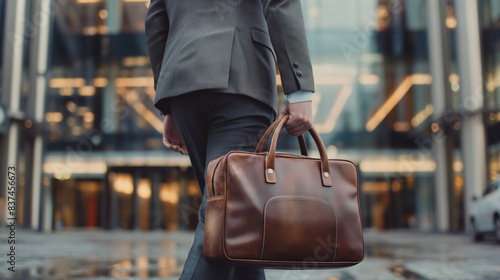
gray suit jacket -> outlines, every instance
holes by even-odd
[[[298,90],[314,91],[313,73],[309,55],[300,0],[152,0],[147,12],[145,23],[148,50],[154,78],[154,84],[156,92],[154,105],[163,114],[170,114],[168,98],[189,92],[211,90],[222,92],[248,95],[269,105],[277,112],[276,76],[275,59],[281,76],[284,93],[288,94]]]

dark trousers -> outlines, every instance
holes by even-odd
[[[205,182],[207,165],[211,160],[232,150],[254,151],[261,136],[276,117],[272,107],[245,95],[213,92],[192,92],[172,98],[171,103],[172,114],[177,128],[186,146],[195,175],[203,195],[202,201],[199,212],[199,219],[193,244],[189,252],[180,280],[227,280],[231,279],[244,280],[265,280],[264,270],[260,269],[254,269],[239,267],[234,267],[227,263],[209,262],[203,256],[203,243],[206,200],[206,186]],[[268,140],[265,146],[266,151],[269,147]]]

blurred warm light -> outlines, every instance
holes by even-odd
[[[87,112],[91,111],[89,107],[81,106],[79,108],[78,106],[77,113],[77,114],[82,116]]]
[[[149,262],[148,258],[144,257],[140,257],[136,258],[136,266],[139,268],[144,268],[148,267],[149,263]]]
[[[93,122],[95,117],[93,112],[85,112],[83,116],[84,122]]]
[[[457,92],[460,88],[459,81],[460,83],[460,78],[458,74],[451,74],[449,77],[449,82],[451,85],[451,89],[455,92]]]
[[[439,124],[435,123],[434,122],[431,126],[431,129],[433,132],[437,132],[438,131],[440,127]]]
[[[353,91],[353,87],[349,84],[346,84],[341,90],[333,106],[330,111],[328,116],[325,122],[321,124],[315,122],[315,128],[318,133],[329,133],[333,131],[335,127],[336,123],[340,116],[346,104],[348,99]]]
[[[136,259],[136,265],[137,269],[136,276],[142,279],[144,278],[148,278],[149,274],[148,265],[149,267],[149,261],[147,257],[139,257],[137,258]]]
[[[372,172],[376,173],[393,172],[431,172],[435,171],[436,166],[434,161],[430,159],[413,160],[407,159],[367,159],[360,162],[360,170],[364,172]]]
[[[84,27],[82,30],[83,35],[90,36],[96,35],[98,30],[96,26],[87,26],[89,27]]]
[[[105,9],[103,9],[99,11],[99,17],[102,19],[106,19],[108,16],[108,11]]]
[[[427,104],[425,108],[419,112],[412,118],[411,123],[413,127],[417,127],[424,122],[427,118],[431,116],[433,112],[433,107],[431,104]]]
[[[427,85],[431,84],[432,80],[432,79],[431,75],[427,74],[414,74],[410,76],[411,78],[412,83],[415,85]]]
[[[113,186],[116,192],[117,192],[129,195],[133,193],[133,177],[131,174],[125,173],[117,173],[113,181]]]
[[[447,16],[445,22],[446,22],[446,26],[450,29],[455,29],[457,26],[457,21],[454,15],[454,10],[452,7],[448,7],[447,6],[446,11]]]
[[[150,110],[141,102],[137,100],[137,96],[135,91],[129,91],[124,94],[122,94],[122,95],[127,103],[131,105],[134,110],[155,129],[162,134],[163,130],[163,122]]]
[[[143,178],[139,180],[137,191],[139,197],[145,199],[149,199],[151,196],[151,184],[149,179]]]
[[[496,88],[500,86],[500,78],[494,79],[496,78],[490,77],[487,82],[486,84],[486,88],[489,92],[493,92]]]
[[[377,30],[382,31],[380,30],[385,30],[389,25],[391,21],[390,19],[391,15],[391,14],[387,6],[385,5],[379,5],[376,12],[377,14],[378,23]]]
[[[102,25],[98,26],[98,30],[97,28],[99,34],[104,35],[108,33],[108,26],[104,25]]]
[[[490,179],[494,180],[497,179],[498,176],[500,176],[500,160],[496,161],[490,161],[489,167],[490,173]]]
[[[69,87],[65,88],[60,88],[59,90],[59,94],[62,96],[70,96],[72,95],[74,91],[73,88]]]
[[[77,174],[105,174],[107,171],[107,165],[103,162],[92,162],[90,163],[86,162],[82,159],[75,159],[75,161],[73,162],[49,161],[44,163],[43,168],[44,172],[49,174],[54,172],[54,174],[63,172]]]
[[[382,181],[383,182],[368,181],[362,183],[362,191],[365,193],[373,193],[388,192],[389,190],[389,186],[388,182]]]
[[[110,276],[115,279],[123,279],[128,278],[129,274],[128,270],[129,271],[130,271],[132,267],[132,262],[127,260],[128,261],[123,261],[110,266]]]
[[[179,184],[176,182],[167,182],[169,183],[165,183],[161,184],[159,196],[161,201],[166,202],[166,203],[177,204],[179,199]]]
[[[108,83],[108,79],[103,77],[97,77],[96,79],[95,77],[93,83],[95,87],[106,87]]]
[[[395,192],[399,192],[401,190],[402,186],[400,181],[394,181],[392,185],[392,190]]]
[[[78,0],[77,2],[81,4],[89,4],[102,2],[104,0]]]
[[[115,79],[115,85],[118,87],[143,87],[154,86],[154,79],[149,77],[135,77],[133,78],[119,78]]]
[[[403,268],[403,267],[398,266],[394,268],[394,273],[399,279],[399,277],[403,277],[404,276],[404,272],[405,272]]]
[[[281,76],[280,75],[276,75],[276,82],[277,86],[281,86],[282,85]]]
[[[395,122],[393,126],[393,128],[395,131],[402,132],[409,131],[411,127],[410,123],[406,122]]]
[[[70,130],[72,130],[72,134],[76,136],[78,136],[82,135],[83,129],[83,128],[79,126],[75,126]]]
[[[45,115],[45,120],[48,122],[56,122],[54,123],[61,122],[63,118],[63,117],[62,113],[58,112],[47,112]]]
[[[449,83],[452,84],[456,83],[457,85],[460,81],[460,78],[458,74],[451,74],[449,77]]]
[[[154,101],[154,99],[156,91],[155,92],[154,87],[145,87],[144,89],[144,93],[145,93],[149,96],[152,101]]]
[[[93,96],[95,93],[95,87],[91,86],[83,86],[78,89],[78,92],[80,96]]]
[[[86,193],[98,193],[102,188],[100,183],[95,181],[81,181],[77,183],[77,189]]]
[[[366,124],[366,130],[369,132],[373,131],[382,121],[409,90],[413,84],[412,85],[412,80],[410,77],[406,77],[402,83],[371,118]]]
[[[457,160],[453,162],[453,171],[459,173],[463,171],[463,163],[460,161]]]
[[[71,101],[68,101],[66,104],[66,106],[67,110],[71,112],[75,112],[77,107],[75,103]]]
[[[456,18],[452,17],[447,17],[446,20],[446,26],[451,29],[452,29],[456,28],[457,24],[457,22]]]
[[[71,178],[71,174],[72,173],[63,171],[61,172],[56,172],[54,173],[54,177],[59,180],[66,180]]]
[[[373,131],[382,121],[396,105],[406,94],[410,89],[414,85],[427,85],[431,83],[432,77],[428,74],[413,74],[413,75],[406,77],[403,81],[399,86],[384,103],[371,118],[366,125],[366,130],[369,132]]]
[[[188,184],[187,188],[187,192],[189,196],[198,196],[196,195],[200,194],[200,189],[198,184],[197,181],[190,181]]]
[[[158,263],[158,268],[157,272],[159,277],[164,277],[171,276],[176,272],[178,264],[176,259],[174,258],[159,257],[157,261]]]
[[[454,186],[453,191],[455,196],[460,197],[463,193],[463,178],[460,176],[456,176],[454,179]]]
[[[127,57],[123,59],[123,65],[127,67],[138,66],[145,66],[149,65],[150,62],[148,57],[144,56],[140,56],[138,57]]]
[[[454,125],[454,129],[457,130],[457,131],[461,129],[461,125],[462,126],[460,122],[455,122]]]
[[[378,84],[380,79],[378,75],[372,74],[362,74],[364,75],[360,75],[358,79],[359,83],[363,85],[371,85]]]
[[[49,80],[49,86],[52,88],[62,88],[81,87],[85,85],[85,80],[82,78],[53,78]]]

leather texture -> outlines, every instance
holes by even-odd
[[[145,25],[148,53],[151,64],[156,92],[153,105],[163,114],[171,114],[170,98],[179,95],[191,92],[202,94],[208,90],[219,92],[247,95],[269,105],[277,113],[276,62],[280,73],[284,93],[288,94],[299,90],[314,91],[313,69],[311,64],[301,4],[300,0],[151,0],[145,19]]]
[[[364,257],[364,243],[360,216],[359,193],[359,176],[357,167],[350,160],[340,159],[328,159],[322,140],[313,128],[309,130],[320,152],[320,158],[313,158],[303,155],[275,152],[279,133],[289,116],[285,115],[277,119],[263,135],[255,152],[233,151],[212,160],[207,167],[207,201],[203,255],[210,261],[228,261],[243,265],[263,268],[292,269],[311,269],[348,267],[360,263]],[[272,138],[269,152],[261,152],[262,144],[272,132]]]

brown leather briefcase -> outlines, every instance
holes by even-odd
[[[287,115],[277,119],[267,130],[260,140],[255,152],[233,151],[210,161],[207,170],[207,202],[203,254],[210,261],[226,260],[234,264],[265,268],[300,269],[336,268],[359,264],[364,259],[364,245],[360,214],[358,183],[359,177],[357,168],[351,161],[342,159],[328,159],[326,151],[321,139],[313,127],[309,131],[319,150],[321,158],[308,158],[305,142],[302,135],[298,137],[302,155],[275,152],[279,133],[289,116]],[[273,132],[269,152],[260,152],[267,138]]]

